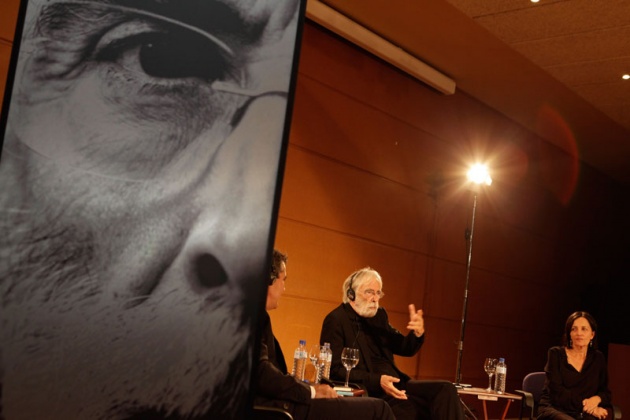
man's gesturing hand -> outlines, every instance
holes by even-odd
[[[400,390],[395,387],[394,383],[400,382],[400,379],[392,376],[386,375],[382,375],[380,380],[380,384],[385,393],[388,395],[398,399],[407,399],[406,391]]]
[[[422,336],[425,332],[424,327],[423,312],[421,309],[416,311],[415,305],[410,303],[409,310],[410,320],[406,329],[413,330],[415,335],[418,337]]]

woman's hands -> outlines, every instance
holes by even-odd
[[[583,411],[597,418],[602,419],[606,418],[607,414],[607,410],[598,406],[601,402],[601,398],[598,396],[594,396],[583,400],[582,405],[583,403]]]
[[[590,414],[595,417],[599,419],[604,419],[606,418],[608,414],[607,410],[601,407],[596,407]]]

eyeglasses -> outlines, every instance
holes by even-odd
[[[385,295],[381,290],[377,291],[376,291],[372,289],[367,289],[363,292],[366,297],[375,297],[379,299],[382,299]]]

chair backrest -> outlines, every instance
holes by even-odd
[[[537,405],[540,399],[544,385],[546,377],[545,372],[533,372],[526,375],[523,380],[522,387],[523,390],[532,394],[535,403],[537,407]]]
[[[293,416],[289,412],[277,407],[263,406],[258,405],[253,407],[253,420],[293,420]]]

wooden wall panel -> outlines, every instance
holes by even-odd
[[[465,280],[465,266],[451,263],[443,260],[438,260],[429,259],[431,265],[431,269],[427,281],[426,296],[424,297],[425,303],[424,307],[426,316],[433,317],[445,320],[461,320],[464,295],[463,293]]]
[[[340,305],[342,298],[341,285],[347,276],[357,269],[369,265],[379,271],[385,280],[385,291],[387,295],[382,302],[392,314],[398,313],[406,316],[408,304],[414,302],[421,307],[424,290],[424,259],[404,250],[366,241],[337,232],[280,218],[276,238],[276,247],[288,253],[289,257],[288,268],[289,276],[284,297],[307,301],[316,300],[328,304],[329,311]],[[391,287],[387,287],[388,279],[396,279],[396,283],[390,281]],[[316,322],[321,326],[324,316]]]
[[[497,182],[492,185],[492,193],[485,194],[488,203],[482,202],[482,208],[489,208],[493,215],[500,216],[504,223],[518,227],[529,232],[533,235],[546,237],[552,239],[557,239],[559,228],[557,221],[563,211],[563,207],[547,190],[538,188],[530,183],[521,182],[519,186],[513,187],[503,182],[503,178],[498,178]]]
[[[311,299],[310,300],[295,296],[288,292],[281,298],[278,308],[270,312],[274,334],[281,344],[287,364],[291,368],[293,357],[293,352],[298,345],[299,339],[305,339],[308,347],[319,342],[322,321],[326,314],[336,307],[329,303]],[[287,280],[287,290],[292,280]],[[289,275],[293,275],[290,271],[288,267]]]
[[[623,418],[627,418],[630,412],[630,384],[628,380],[628,375],[630,372],[630,345],[615,344],[611,344],[609,351],[609,357],[608,361],[609,371],[609,382],[614,404],[618,406],[622,412]]]
[[[426,231],[426,218],[422,218],[418,211],[418,200],[426,199],[415,194],[405,187],[379,176],[308,153],[293,147],[289,153],[286,170],[292,176],[284,178],[283,195],[296,197],[297,201],[284,201],[280,211],[282,216],[292,219],[367,238],[374,241],[406,249],[417,249],[423,245],[417,239],[421,232]]]
[[[410,371],[406,371],[410,376],[422,379],[437,379],[454,380],[456,372],[457,350],[457,343],[459,339],[460,325],[460,321],[429,317],[426,321],[426,340],[421,351],[417,357],[419,360],[419,368],[417,372]]]
[[[14,36],[16,23],[20,1],[18,0],[2,0],[0,3],[0,106],[4,97],[5,86]]]
[[[9,42],[13,42],[19,6],[20,6],[20,0],[3,0],[0,4],[0,38]]]
[[[294,114],[304,123],[292,127],[292,144],[366,170],[415,189],[426,191],[429,187],[428,180],[431,173],[435,171],[439,162],[450,161],[456,152],[453,147],[391,114],[387,114],[367,103],[362,102],[307,77],[298,79],[298,94],[296,98]]]
[[[407,310],[406,302],[409,297],[418,299],[422,297],[424,284],[423,279],[424,269],[422,263],[417,261],[417,256],[411,252],[366,241],[334,231],[285,219],[280,219],[276,236],[276,248],[288,252],[289,260],[288,264],[289,277],[287,281],[285,295],[295,295],[307,300],[313,299],[330,302],[334,307],[340,303],[342,298],[342,284],[346,277],[356,270],[369,265],[380,272],[385,280],[385,291],[387,295],[384,301],[396,311],[403,312]],[[387,279],[395,279],[402,287],[387,286]],[[410,295],[411,290],[415,291]]]
[[[478,217],[475,226],[475,233],[473,251],[477,266],[511,276],[519,278],[544,278],[554,258],[555,242],[545,237],[533,235],[529,232],[521,229],[516,225],[508,225],[499,220],[488,217]]]
[[[1,39],[0,40],[0,106],[4,97],[5,87],[10,59],[12,45],[8,43]]]
[[[473,120],[477,120],[476,112],[495,113],[464,95],[455,95],[446,97],[411,78],[386,65],[375,65],[376,59],[355,48],[349,48],[344,42],[333,42],[317,35],[319,29],[312,25],[307,25],[304,36],[309,47],[302,50],[300,61],[300,76],[318,80],[334,89],[341,91],[345,94],[384,112],[393,115],[446,141],[469,134],[460,124],[468,121],[469,115],[474,115]],[[486,128],[486,133],[492,132],[497,126]],[[392,73],[396,73],[396,77],[392,77]]]

